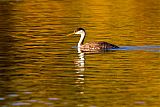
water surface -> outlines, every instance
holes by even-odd
[[[24,0],[2,0],[0,3],[0,83],[0,105],[3,107],[55,107],[133,107],[156,107],[160,106],[160,71],[160,7],[159,0],[143,0],[139,1],[133,0],[87,0],[80,0],[76,1],[70,0],[34,0],[30,1]],[[67,34],[73,31],[76,27],[84,27],[87,32],[86,42],[91,41],[105,41],[120,46],[120,49],[97,53],[78,53],[76,48],[72,48],[77,44],[79,37],[66,37]]]

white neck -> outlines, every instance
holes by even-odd
[[[83,32],[85,31],[81,32],[80,36],[81,35],[80,39],[78,43],[78,47],[80,47],[82,44],[84,40],[85,36],[85,32]]]

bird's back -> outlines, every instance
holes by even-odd
[[[81,46],[81,50],[87,51],[96,50],[106,50],[111,49],[120,48],[118,46],[105,42],[100,42],[102,41],[98,42],[91,42],[85,43],[85,44]]]

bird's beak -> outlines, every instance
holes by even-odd
[[[75,32],[71,33],[65,36],[71,36],[76,33],[73,33]]]

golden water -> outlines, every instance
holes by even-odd
[[[26,0],[1,0],[0,3],[0,81],[0,105],[4,107],[53,107],[160,107],[160,23],[160,4],[159,0],[75,0],[34,0],[30,1]],[[67,34],[73,31],[76,27],[84,27],[87,32],[86,42],[89,41],[106,41],[117,45],[122,48],[119,50],[100,53],[77,53],[76,49],[71,47],[76,46],[79,37],[66,37]]]

